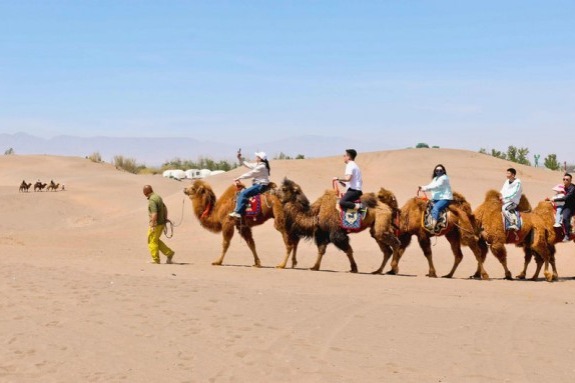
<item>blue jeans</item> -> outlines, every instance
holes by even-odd
[[[247,208],[248,199],[253,196],[260,194],[264,191],[267,185],[255,184],[250,187],[244,189],[238,193],[237,197],[236,206],[234,210],[237,213],[243,216]]]
[[[451,202],[451,200],[433,200],[433,206],[431,210],[431,214],[433,218],[437,221],[439,218],[441,212],[448,207]]]

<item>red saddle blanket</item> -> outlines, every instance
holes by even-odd
[[[260,214],[261,212],[261,194],[257,195],[249,198],[247,207],[245,213],[246,216],[256,216]]]

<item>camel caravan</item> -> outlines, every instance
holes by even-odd
[[[281,233],[285,248],[284,258],[277,268],[285,268],[290,260],[292,269],[297,266],[297,250],[301,239],[312,239],[317,247],[317,258],[311,270],[320,270],[322,259],[330,242],[346,254],[350,264],[350,272],[357,273],[358,269],[350,242],[350,235],[367,230],[382,251],[382,264],[373,274],[382,274],[387,264],[391,259],[389,274],[399,274],[399,262],[414,235],[428,263],[428,277],[437,277],[432,255],[432,238],[445,237],[449,243],[454,257],[453,267],[443,278],[452,278],[463,258],[462,245],[471,248],[477,262],[477,271],[468,278],[487,280],[491,277],[483,266],[489,249],[502,265],[505,279],[512,280],[513,276],[507,265],[506,244],[522,247],[524,254],[524,269],[515,278],[526,279],[529,262],[535,257],[536,269],[530,280],[537,280],[542,268],[547,282],[559,280],[555,261],[556,243],[574,241],[573,216],[568,224],[558,225],[556,209],[559,202],[548,199],[541,201],[532,209],[512,168],[508,169],[508,178],[502,191],[488,190],[483,203],[474,210],[462,194],[450,190],[444,166],[438,165],[432,183],[419,189],[417,196],[411,198],[400,208],[394,193],[382,187],[377,193],[355,193],[353,200],[347,201],[354,173],[346,168],[346,178],[334,178],[332,189],[325,191],[315,202],[310,202],[300,185],[285,177],[279,186],[269,180],[269,165],[264,152],[256,153],[256,164],[244,163],[238,152],[240,163],[253,170],[241,176],[218,199],[206,180],[197,180],[183,190],[192,202],[194,214],[204,229],[223,235],[221,255],[211,264],[222,265],[235,229],[246,242],[253,255],[255,267],[261,267],[251,229],[273,218],[275,228]],[[426,191],[433,192],[439,189],[448,190],[448,202],[443,210],[435,212],[437,192],[432,199],[427,196]],[[506,189],[516,185],[514,204],[506,201]],[[254,186],[247,188],[240,179],[254,178]],[[570,185],[570,175],[565,187],[575,194],[575,185]],[[339,191],[339,185],[349,186],[345,195]],[[353,162],[355,154],[353,150],[346,163]]]
[[[39,180],[35,183],[33,188],[34,192],[46,190],[47,191],[52,191],[65,190],[64,185],[59,183],[55,183],[52,179],[49,184],[43,183]],[[30,187],[32,186],[32,183],[27,183],[23,180],[19,188],[19,192],[29,192]]]

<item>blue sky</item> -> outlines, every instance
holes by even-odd
[[[532,154],[557,153],[560,160],[575,161],[575,1],[216,1],[54,1],[0,0],[0,133],[24,132],[44,137],[66,134],[84,136],[182,136],[224,142],[261,142],[304,134],[347,137],[381,142],[381,149],[405,148],[423,142],[444,147],[477,150],[481,147],[503,149],[510,145],[530,148]]]

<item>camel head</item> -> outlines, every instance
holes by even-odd
[[[198,200],[196,199],[202,200],[206,203],[215,203],[215,196],[213,190],[209,184],[202,180],[196,180],[189,186],[184,189],[184,193],[192,200]]]
[[[281,185],[276,193],[278,196],[282,204],[285,204],[289,202],[293,203],[297,203],[305,207],[309,207],[310,205],[309,201],[301,189],[301,187],[293,181],[288,179],[289,178],[284,178]]]
[[[390,191],[382,187],[381,187],[377,195],[378,200],[383,203],[388,205],[389,206],[393,209],[398,209],[398,203],[396,198],[394,194]]]

